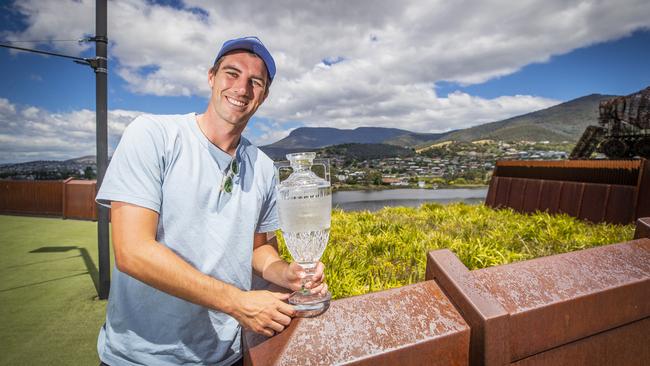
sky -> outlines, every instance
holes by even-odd
[[[109,74],[109,155],[114,149],[125,127],[141,113],[180,114],[205,111],[209,95],[207,73],[222,43],[231,38],[256,34],[273,54],[278,70],[268,98],[249,123],[244,135],[258,146],[275,142],[301,126],[351,129],[363,126],[400,128],[416,132],[430,133],[465,128],[539,110],[592,93],[626,95],[650,85],[650,3],[646,0],[599,1],[539,0],[506,1],[342,0],[320,1],[279,0],[221,1],[197,0],[173,1],[122,0],[108,2]],[[0,48],[0,164],[39,160],[61,160],[95,154],[95,86],[93,69],[68,60]],[[95,0],[1,0],[0,5],[0,43],[84,57],[94,57],[94,44],[77,40],[94,35]]]

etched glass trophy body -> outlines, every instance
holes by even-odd
[[[329,238],[332,202],[331,197],[331,185],[329,179],[329,165],[326,160],[314,161],[315,153],[311,152],[287,154],[288,162],[276,162],[277,198],[280,226],[286,245],[294,260],[299,263],[306,273],[306,277],[302,280],[303,288],[293,293],[288,301],[295,307],[298,317],[307,317],[319,315],[329,307],[331,294],[311,294],[310,290],[304,288],[304,284],[311,280],[317,264],[325,249]],[[324,178],[319,177],[312,170],[312,166],[322,166],[324,171]],[[281,180],[282,173],[284,169],[293,171],[288,178]]]

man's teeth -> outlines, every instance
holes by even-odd
[[[241,107],[246,105],[246,103],[233,99],[232,98],[226,97],[226,99],[232,104]]]

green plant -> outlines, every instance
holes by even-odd
[[[509,209],[495,210],[483,205],[468,205],[460,203],[447,205],[426,204],[418,208],[395,207],[383,209],[374,213],[333,211],[329,244],[321,260],[326,264],[326,278],[334,298],[341,298],[391,288],[422,281],[424,277],[427,251],[443,248],[451,249],[469,269],[476,269],[623,241],[631,239],[633,232],[633,226],[590,224],[565,215],[550,215],[546,213],[520,214]],[[291,258],[279,234],[281,255],[287,260]]]

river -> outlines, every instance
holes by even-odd
[[[417,207],[424,203],[433,202],[442,204],[456,202],[463,202],[471,204],[476,204],[484,202],[487,192],[487,188],[475,188],[469,189],[460,188],[456,189],[394,189],[373,191],[369,190],[349,191],[341,191],[333,193],[333,207],[339,208],[345,211],[359,211],[363,210],[376,211],[388,206],[400,206]]]

